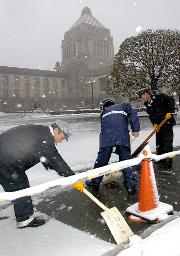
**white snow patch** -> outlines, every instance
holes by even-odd
[[[141,26],[137,26],[135,30],[136,30],[137,34],[138,33],[142,30],[142,27]]]
[[[108,251],[114,248],[115,245],[111,244],[93,236],[72,227],[54,219],[50,219],[46,224],[42,226],[37,228],[33,228],[17,229],[15,225],[15,220],[14,216],[0,221],[0,255],[11,256],[33,256],[58,256],[62,255],[71,256],[77,256],[81,255],[86,256],[102,255]],[[8,207],[8,208],[0,212],[0,217],[7,216],[13,216],[13,211],[12,207]]]
[[[120,256],[150,256],[154,255],[154,256],[158,255],[167,256],[179,256],[180,254],[179,240],[180,234],[180,218],[176,218],[178,219],[173,220],[154,232],[149,236],[145,239],[139,240],[139,242],[135,240],[135,243],[132,242],[130,247],[123,251],[118,254]]]

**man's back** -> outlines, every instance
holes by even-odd
[[[128,103],[124,103],[120,104],[116,104],[108,107],[102,112],[101,117],[101,125],[100,144],[101,147],[119,145],[130,146],[129,135],[128,125],[130,121],[130,123],[132,130],[137,131],[139,131],[140,127],[139,126],[139,120],[137,116],[137,114]]]
[[[49,127],[44,126],[40,125],[23,125],[11,129],[1,134],[0,135],[0,157],[2,166],[18,165],[16,164],[22,165],[22,169],[26,169],[29,168],[40,161],[40,157],[42,156],[42,149],[47,145],[52,144],[52,146],[54,142],[53,137],[50,133]]]

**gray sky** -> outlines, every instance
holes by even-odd
[[[91,9],[92,13],[105,27],[109,28],[114,39],[115,52],[117,52],[119,46],[124,39],[130,36],[138,34],[136,30],[140,29],[145,30],[149,28],[155,29],[160,28],[180,29],[180,0],[0,0],[0,65],[47,69],[52,69],[56,61],[61,61],[61,42],[65,33],[75,22],[80,16],[83,8],[87,6]]]

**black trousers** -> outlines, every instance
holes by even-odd
[[[13,174],[8,176],[9,177],[0,177],[0,183],[5,191],[8,192],[12,192],[16,191],[30,187],[28,179],[26,174],[24,173],[18,174],[18,172],[14,172]],[[34,211],[33,210],[32,200],[30,196],[26,196],[28,197],[24,197],[13,200],[12,202],[14,206],[14,209],[17,222],[21,222],[26,220],[29,219],[30,216],[32,216]]]
[[[173,126],[171,125],[164,125],[166,126],[162,126],[160,130],[156,134],[156,148],[158,156],[160,154],[167,153],[173,151],[173,137],[174,139],[173,130]]]
[[[166,153],[174,151],[173,150],[173,137],[174,139],[173,130],[173,126],[171,125],[164,125],[166,126],[162,126],[160,130],[156,134],[156,150],[158,155]],[[161,163],[168,165],[170,168],[172,165],[172,159],[166,158],[168,159],[165,159],[161,160]]]

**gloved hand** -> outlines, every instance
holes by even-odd
[[[77,183],[73,184],[73,186],[75,189],[81,191],[79,192],[83,192],[84,187],[84,183],[82,181],[78,181],[80,182],[75,182]]]
[[[157,133],[160,129],[158,124],[154,124],[153,126]]]
[[[166,120],[169,120],[172,116],[172,114],[171,113],[167,113],[165,117]]]

